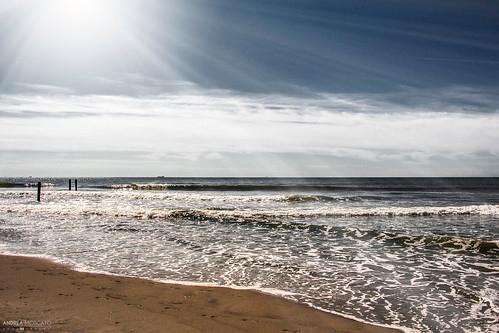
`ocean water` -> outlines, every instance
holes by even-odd
[[[284,178],[231,178],[79,178],[79,192],[67,191],[67,179],[43,179],[42,203],[36,202],[36,191],[31,185],[40,179],[0,178],[0,252],[47,256],[81,269],[170,281],[205,283],[280,291],[281,296],[325,310],[355,317],[368,322],[404,327],[409,331],[432,332],[499,332],[499,178],[363,178],[359,179],[327,178],[292,179]]]

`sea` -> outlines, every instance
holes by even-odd
[[[309,305],[316,308],[366,322],[401,328],[408,332],[499,332],[499,178],[155,178],[78,178],[78,191],[68,191],[68,178],[0,178],[0,253],[39,256],[70,265],[79,270],[117,274],[168,282],[203,284],[255,289]],[[41,202],[37,202],[35,184],[42,181]]]

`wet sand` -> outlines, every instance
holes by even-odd
[[[254,291],[224,288],[157,283],[148,280],[79,272],[43,259],[12,256],[0,256],[0,332],[13,332],[19,327],[25,327],[24,332],[185,332],[316,332],[387,333],[400,331],[366,324],[327,313],[293,302]]]

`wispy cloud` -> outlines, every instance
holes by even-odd
[[[245,160],[251,155],[260,168],[267,163],[279,164],[278,160],[294,171],[313,170],[309,165],[327,165],[328,161],[343,165],[348,160],[351,166],[361,163],[381,165],[392,172],[395,165],[429,165],[428,169],[441,167],[443,159],[468,162],[459,169],[469,166],[472,160],[481,160],[494,165],[499,162],[499,113],[494,103],[498,97],[463,88],[455,88],[433,93],[419,92],[422,101],[398,102],[403,95],[318,94],[307,97],[275,95],[244,95],[222,90],[192,90],[188,92],[145,96],[140,97],[93,95],[4,95],[0,97],[0,132],[2,136],[0,150],[26,152],[34,151],[53,152],[50,156],[62,157],[54,152],[64,152],[69,160],[86,160],[76,152],[95,152],[97,159],[106,159],[99,151],[114,152],[126,161],[123,151],[144,152],[139,159],[145,164],[156,163],[158,167],[175,160],[179,173],[184,165],[199,162],[216,169],[214,165],[224,162],[224,167]],[[473,110],[461,99],[469,99]],[[136,154],[129,159],[137,164]]]
[[[25,112],[34,116],[36,112],[48,116],[53,113],[60,117],[61,113],[68,116],[72,113],[86,114],[143,116],[147,114],[152,115],[162,115],[166,112],[173,112],[183,110],[191,112],[197,111],[254,112],[263,111],[287,114],[293,113],[300,114],[319,112],[376,113],[499,113],[499,96],[494,89],[481,89],[459,86],[437,89],[418,89],[406,87],[390,93],[351,93],[345,94],[335,93],[309,93],[301,95],[264,94],[244,94],[228,90],[214,89],[203,89],[189,82],[165,83],[159,82],[143,81],[135,83],[136,91],[150,92],[148,94],[130,95],[82,95],[62,93],[40,93],[6,94],[0,95],[0,108],[7,117],[7,112]],[[64,88],[54,88],[54,91],[64,92]]]
[[[416,59],[425,61],[444,62],[454,62],[461,63],[482,64],[486,64],[499,65],[499,60],[488,59],[476,58],[454,58],[446,57],[448,58],[428,57],[422,57]]]
[[[88,112],[55,112],[33,111],[6,111],[0,110],[0,118],[58,118],[81,117],[85,117],[99,115],[99,114]]]
[[[42,84],[26,83],[18,82],[14,84],[14,85],[20,88],[24,91],[30,91],[35,93],[52,94],[70,94],[75,92],[71,89],[66,87],[57,86],[53,85]]]

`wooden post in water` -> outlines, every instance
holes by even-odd
[[[40,202],[41,200],[41,182],[38,182],[37,185],[37,201]]]
[[[68,188],[70,192],[72,188],[72,181],[73,180],[69,179]]]
[[[78,182],[76,178],[74,181],[75,187],[75,191],[78,191]]]

